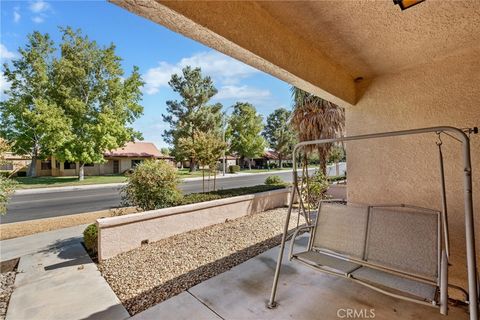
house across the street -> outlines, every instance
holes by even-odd
[[[143,161],[149,159],[157,159],[173,161],[173,157],[162,154],[152,142],[128,142],[124,147],[104,152],[105,163],[85,164],[84,169],[85,175],[97,175],[120,174],[134,167]],[[53,156],[44,160],[37,160],[37,176],[74,176],[79,174],[79,162],[59,161]]]

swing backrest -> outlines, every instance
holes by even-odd
[[[433,280],[437,278],[438,273],[440,250],[440,213],[433,210],[401,205],[395,206],[374,206],[358,205],[350,203],[348,205],[330,202],[322,202],[320,205],[313,235],[312,246],[314,250],[332,251],[343,256],[365,261],[371,264],[414,275],[428,278]]]
[[[328,202],[321,202],[316,221],[313,243],[314,249],[324,249],[355,258],[362,259],[364,254],[367,222],[368,206],[350,204],[346,205],[340,203]]]
[[[438,274],[440,252],[440,213],[437,211],[415,207],[403,206],[391,206],[393,207],[372,206],[369,213],[366,249],[364,260],[374,264],[384,266],[407,273],[427,277],[431,279],[436,279]]]

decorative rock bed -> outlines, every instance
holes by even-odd
[[[187,289],[203,281],[227,270],[279,244],[287,208],[280,208],[246,216],[230,221],[177,235],[148,244],[134,250],[120,254],[113,258],[102,261],[99,266],[100,271],[131,315],[138,313]],[[297,219],[292,219],[290,227],[294,227]]]
[[[5,319],[9,301],[12,293],[14,289],[14,283],[16,275],[16,270],[18,259],[14,259],[6,261],[0,263],[0,267],[1,271],[0,276],[0,320],[4,320]]]

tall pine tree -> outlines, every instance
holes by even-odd
[[[173,146],[173,153],[176,155],[189,154],[186,150],[182,150],[182,146],[186,143],[179,144],[180,139],[190,139],[192,144],[195,144],[195,131],[205,132],[213,132],[217,133],[221,130],[222,116],[221,110],[222,104],[207,105],[209,101],[217,92],[210,77],[202,75],[200,68],[193,68],[188,66],[182,69],[182,75],[174,74],[169,82],[170,87],[183,98],[180,101],[176,100],[167,101],[167,113],[163,115],[163,120],[170,125],[170,129],[164,131],[164,140]],[[190,153],[189,159],[190,163],[190,171],[194,171],[197,165],[195,157]]]

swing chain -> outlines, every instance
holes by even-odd
[[[436,132],[438,140],[436,142],[437,146],[441,147],[440,146],[444,143],[443,142],[441,138],[442,131],[438,131]]]

